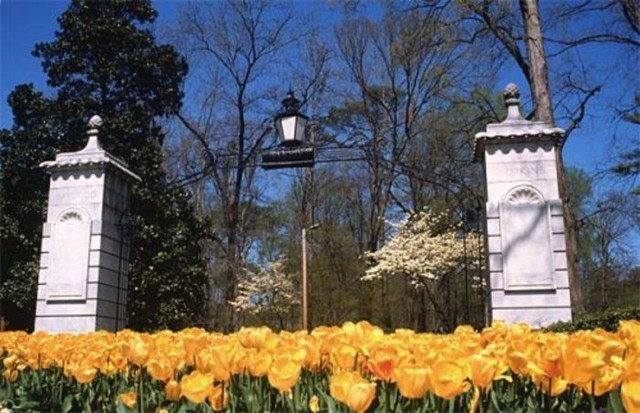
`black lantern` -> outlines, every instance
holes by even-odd
[[[308,119],[308,117],[299,113],[299,100],[295,98],[293,91],[290,90],[287,94],[286,98],[282,100],[283,111],[275,117],[275,121],[278,132],[283,141],[282,140],[282,145],[288,147],[300,146],[303,141],[305,129]]]
[[[309,118],[299,112],[299,100],[295,98],[294,93],[290,90],[282,101],[283,111],[275,117],[276,128],[282,140],[279,147],[262,154],[262,167],[265,169],[273,169],[307,167],[314,167],[315,149],[311,146],[304,145],[304,135],[306,126]]]

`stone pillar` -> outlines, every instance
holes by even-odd
[[[89,140],[85,148],[77,152],[57,154],[55,161],[43,162],[40,166],[46,168],[51,176],[47,217],[43,230],[35,325],[35,331],[60,332],[87,332],[101,330],[117,331],[126,325],[126,312],[130,242],[126,230],[128,221],[128,180],[140,178],[129,170],[126,164],[103,150],[98,142],[98,130],[102,123],[100,117],[94,115],[89,122]]]
[[[475,135],[475,160],[484,162],[486,181],[486,241],[488,256],[491,313],[493,319],[502,319],[509,323],[524,322],[536,327],[545,326],[554,322],[571,320],[570,296],[562,204],[558,187],[558,168],[556,154],[564,137],[564,130],[543,122],[529,121],[521,116],[519,110],[519,91],[516,85],[509,84],[504,93],[508,114],[506,119],[500,123],[488,125],[485,131]]]

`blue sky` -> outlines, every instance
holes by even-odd
[[[579,59],[588,70],[596,73],[606,86],[591,103],[590,110],[581,127],[572,134],[564,149],[564,157],[566,165],[584,168],[590,173],[594,173],[610,164],[612,154],[617,151],[616,146],[628,144],[630,137],[639,137],[638,128],[614,118],[614,107],[620,102],[620,95],[629,99],[640,90],[640,86],[637,80],[624,84],[617,83],[611,76],[617,76],[607,71],[613,61],[629,62],[629,57],[623,55],[624,51],[618,48],[605,48],[599,45],[582,48],[579,52]],[[58,16],[62,14],[68,5],[68,1],[56,0],[0,0],[0,128],[10,128],[12,124],[12,116],[6,100],[9,94],[17,85],[25,83],[34,83],[37,89],[49,93],[39,59],[34,58],[31,53],[36,43],[50,41],[54,39]],[[160,15],[155,25],[158,30],[174,20],[180,1],[166,0],[153,2]],[[507,83],[514,82],[526,90],[524,76],[513,66],[507,66],[503,68],[497,90],[501,90]],[[309,8],[322,9],[322,3],[309,1],[295,3],[302,9]],[[631,62],[635,62],[635,72],[638,72],[638,56],[632,57]],[[588,21],[579,21],[575,25],[588,25],[593,23]],[[634,67],[623,68],[633,73]],[[634,237],[634,244],[638,244],[638,237]]]
[[[37,89],[49,92],[39,60],[31,55],[34,45],[39,42],[52,40],[57,26],[57,18],[66,8],[69,2],[60,0],[0,0],[0,51],[0,128],[11,128],[12,120],[11,113],[6,101],[9,93],[19,84],[33,82]],[[630,135],[637,136],[639,132],[630,125],[616,121],[611,116],[612,108],[619,96],[617,89],[609,87],[604,89],[592,102],[591,110],[579,130],[575,131],[568,141],[564,151],[565,162],[570,166],[576,166],[592,171],[597,170],[607,163],[616,145],[623,144]],[[157,29],[173,21],[180,1],[154,1],[160,16],[156,23]],[[502,82],[496,86],[500,89],[510,82],[518,83],[524,90],[525,80],[515,67],[506,66],[501,74]],[[595,65],[602,60],[603,49],[598,47],[583,49],[581,58],[588,65]],[[615,53],[608,49],[605,60],[616,59]],[[319,5],[312,2],[297,4],[302,8]],[[603,69],[602,77],[607,76]]]
[[[47,92],[46,78],[42,70],[39,59],[33,57],[31,53],[36,43],[54,40],[56,30],[58,26],[57,19],[68,7],[69,2],[61,0],[0,0],[0,128],[10,128],[12,124],[12,117],[10,109],[7,103],[7,98],[16,85],[33,82],[37,89]],[[160,14],[156,25],[168,24],[168,20],[172,19],[179,4],[179,1],[158,1],[153,3]]]
[[[12,123],[11,113],[6,101],[8,94],[19,84],[33,82],[38,90],[47,92],[46,79],[41,69],[40,61],[31,55],[34,45],[39,42],[52,40],[57,26],[57,18],[66,8],[69,2],[60,0],[33,1],[29,0],[0,0],[0,46],[1,51],[0,62],[0,127],[9,128]],[[637,132],[630,129],[628,125],[606,119],[601,115],[592,115],[587,117],[581,128],[573,134],[564,151],[565,160],[568,165],[581,167],[590,170],[594,170],[607,160],[613,146],[617,141],[609,139],[615,135],[626,135]],[[179,5],[179,1],[156,1],[155,5],[159,12],[159,18],[156,24],[159,28],[171,22]],[[504,84],[514,81],[524,87],[525,81],[519,71],[506,66],[502,75]],[[605,108],[615,98],[615,94],[605,89],[592,103]],[[587,56],[597,55],[598,49],[586,52]],[[608,123],[602,128],[603,121]]]

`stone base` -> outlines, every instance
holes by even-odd
[[[566,305],[558,307],[547,307],[543,308],[535,307],[512,307],[492,308],[492,320],[504,320],[508,324],[521,323],[525,323],[534,328],[538,328],[545,327],[559,321],[571,321],[572,317],[570,303],[566,303]],[[532,301],[536,301],[534,296]]]
[[[116,324],[114,319],[96,316],[80,316],[69,315],[67,316],[37,316],[35,320],[35,331],[44,331],[50,333],[83,333],[103,330],[112,331],[116,331]]]
[[[555,279],[564,287],[552,290],[508,291],[500,288],[491,290],[491,311],[493,320],[505,320],[508,324],[519,323],[526,323],[535,328],[545,327],[559,321],[572,321],[570,291],[568,287],[562,280],[566,278],[566,271],[561,271]],[[500,273],[492,273],[492,285],[500,287],[495,282],[502,278]]]

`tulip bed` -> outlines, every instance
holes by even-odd
[[[468,326],[461,326],[451,335],[419,334],[409,330],[397,330],[389,335],[366,322],[346,323],[341,327],[319,327],[310,332],[273,332],[267,328],[244,328],[235,334],[225,335],[194,328],[178,332],[162,331],[152,334],[123,331],[116,334],[104,332],[80,335],[12,332],[0,333],[0,357],[2,361],[2,377],[0,383],[0,408],[11,411],[158,412],[208,412],[222,410],[240,412],[293,411],[355,412],[448,412],[469,411],[482,412],[575,411],[640,412],[640,321],[621,321],[616,334],[602,330],[582,331],[569,334],[533,331],[526,325],[507,326],[498,322],[478,333]]]

